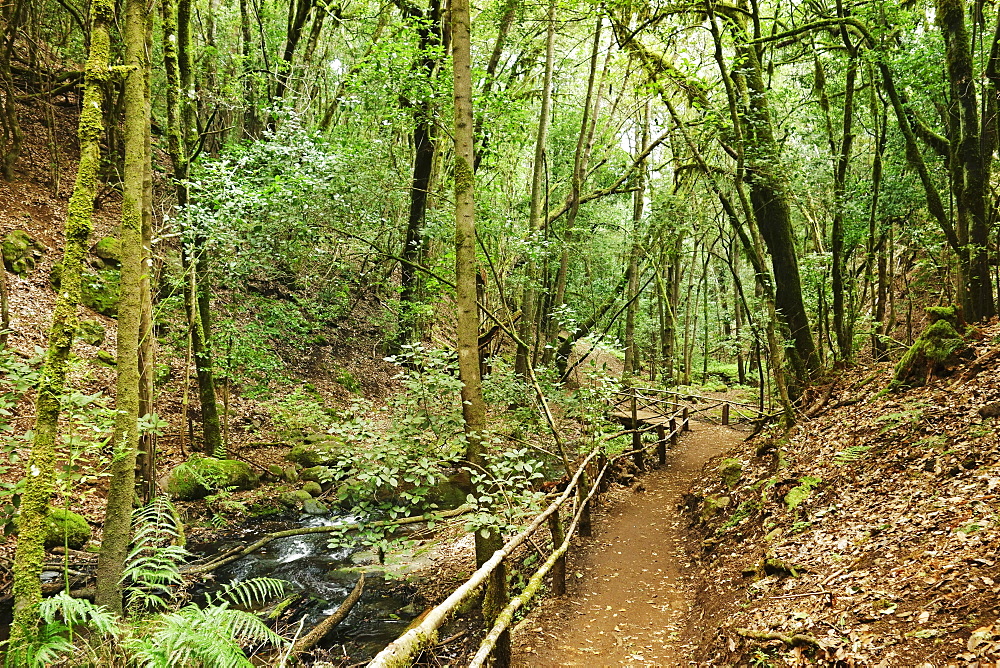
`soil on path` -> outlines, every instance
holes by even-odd
[[[688,666],[690,653],[681,638],[687,614],[695,599],[696,573],[685,552],[686,519],[678,508],[681,498],[705,463],[735,445],[744,435],[725,427],[692,421],[692,431],[684,435],[678,448],[668,453],[666,465],[642,476],[625,498],[611,504],[595,517],[594,538],[587,541],[567,569],[568,593],[562,598],[545,600],[521,625],[513,640],[514,666],[537,668],[561,666]]]

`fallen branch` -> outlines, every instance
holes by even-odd
[[[365,524],[357,523],[312,527],[304,527],[274,532],[267,534],[254,543],[248,546],[235,548],[214,561],[199,565],[192,565],[182,569],[183,574],[200,574],[210,572],[222,566],[254,552],[276,539],[301,535],[331,533],[346,531],[355,531],[365,527],[377,527],[398,526],[450,518],[470,512],[470,506],[463,505],[456,509],[423,516],[408,517],[396,520],[382,521]]]
[[[365,576],[363,572],[350,594],[342,603],[335,612],[327,617],[318,624],[307,634],[294,643],[292,650],[293,654],[309,651],[340,623],[350,612],[360,599],[364,588]]]
[[[967,382],[980,373],[986,365],[996,361],[1000,356],[1000,348],[996,348],[974,360],[959,377],[951,384],[954,386]]]
[[[739,636],[750,639],[759,640],[775,640],[780,641],[791,647],[818,647],[818,641],[810,635],[806,634],[800,634],[786,635],[774,632],[768,632],[754,631],[743,628],[738,628],[734,630]]]

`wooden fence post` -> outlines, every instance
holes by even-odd
[[[639,432],[638,412],[637,403],[637,392],[635,388],[631,388],[631,426],[633,431],[632,436],[633,461],[638,470],[642,471],[644,468],[642,445],[642,436]]]
[[[590,502],[586,501],[583,506],[578,527],[578,532],[581,537],[588,537],[592,536],[591,518],[591,509]],[[589,485],[587,481],[588,476],[585,474],[580,476],[578,483],[577,490],[578,499],[582,502],[587,497]]]
[[[722,412],[722,425],[729,425],[730,419],[730,403],[723,403]]]
[[[609,482],[609,476],[606,475],[601,477],[598,489],[598,492],[602,494],[608,491],[610,483]],[[607,458],[602,451],[598,456],[598,470],[604,470],[604,468],[607,464]]]
[[[675,447],[678,443],[679,437],[676,418],[672,416],[669,421],[670,433],[671,447]]]
[[[659,465],[663,466],[666,462],[666,432],[664,426],[658,423],[657,428],[658,441],[657,444],[657,453]]]
[[[685,406],[683,409],[682,418],[682,427],[683,431],[690,431],[689,418],[689,407]]]
[[[557,560],[550,571],[552,579],[552,585],[553,593],[558,596],[564,595],[566,591],[565,576],[565,555]],[[549,517],[549,526],[552,538],[553,550],[559,549],[565,539],[564,532],[561,521],[559,509]]]

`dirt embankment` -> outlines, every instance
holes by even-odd
[[[687,630],[702,648],[691,656],[702,665],[815,666],[984,666],[1000,659],[1000,606],[996,605],[1000,586],[1000,440],[997,423],[1000,412],[1000,326],[993,325],[969,353],[972,361],[918,389],[881,395],[891,379],[891,368],[868,369],[836,384],[826,404],[837,407],[802,422],[793,433],[782,438],[761,438],[739,446],[721,466],[705,469],[686,504],[701,547],[692,555],[699,567],[703,583]]]

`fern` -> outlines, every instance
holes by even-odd
[[[64,591],[50,598],[43,600],[40,609],[40,618],[48,625],[64,624],[67,628],[79,625],[87,625],[99,634],[107,636],[114,636],[118,634],[118,617],[101,606],[97,606],[88,600],[74,598]]]
[[[229,603],[248,608],[257,603],[263,603],[283,595],[287,582],[278,579],[261,577],[228,584],[216,593],[206,595],[207,602],[211,605],[216,604]]]
[[[253,614],[229,608],[226,603],[203,608],[190,604],[173,613],[161,615],[154,620],[143,636],[131,639],[128,644],[135,660],[141,665],[151,668],[173,668],[179,666],[210,666],[214,668],[250,668],[253,664],[244,653],[241,643],[281,645],[286,641]]]
[[[851,446],[835,454],[834,461],[839,465],[843,465],[855,462],[859,460],[864,456],[871,446]]]
[[[155,497],[148,505],[136,511],[133,518],[134,534],[134,547],[128,555],[124,566],[122,580],[132,582],[127,592],[130,610],[166,608],[167,602],[161,593],[184,582],[178,566],[189,557],[190,553],[178,543],[182,533],[176,512],[166,497]]]

